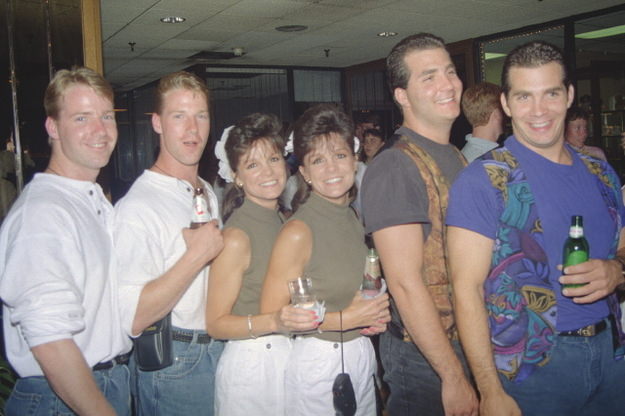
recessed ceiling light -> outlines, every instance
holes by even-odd
[[[618,25],[620,26],[615,26],[603,29],[597,30],[581,33],[575,35],[576,38],[587,39],[595,39],[613,36],[625,33],[625,25]]]
[[[307,27],[309,26],[301,25],[283,25],[285,26],[280,26],[275,28],[275,30],[283,32],[296,32],[303,31],[309,28]]]
[[[166,23],[181,23],[185,21],[186,19],[187,18],[176,16],[168,16],[160,19],[161,22]]]
[[[398,34],[397,32],[389,31],[384,31],[379,33],[378,32],[377,36],[382,37],[393,37],[397,35]]]

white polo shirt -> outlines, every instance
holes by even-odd
[[[119,261],[120,296],[123,316],[125,317],[124,328],[129,335],[142,289],[150,281],[162,275],[178,261],[187,249],[182,234],[182,229],[190,226],[194,191],[192,185],[185,181],[145,169],[143,174],[137,179],[128,192],[115,206],[116,225],[114,234],[115,248]],[[209,266],[207,266],[197,276],[172,311],[172,324],[176,327],[193,330],[205,330],[205,320],[206,298]],[[219,219],[218,201],[210,185],[203,181],[212,219]]]
[[[21,377],[42,376],[43,372],[30,351],[31,347],[72,337],[82,352],[89,366],[109,360],[131,349],[131,341],[122,329],[116,282],[112,277],[116,268],[112,240],[112,207],[98,184],[87,181],[80,181],[50,174],[36,174],[15,203],[0,229],[0,296],[3,302],[5,344],[9,361]]]

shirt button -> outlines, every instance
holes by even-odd
[[[267,343],[269,344],[266,344],[266,348],[269,349],[271,349],[271,344]]]
[[[340,346],[339,345],[338,343],[334,343],[333,347],[336,349]]]
[[[93,194],[93,190],[89,190],[89,195],[92,196]]]
[[[97,210],[97,215],[100,215],[101,214],[101,210]]]

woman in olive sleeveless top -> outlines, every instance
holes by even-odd
[[[224,203],[224,249],[211,265],[208,289],[206,322],[208,333],[216,339],[229,339],[217,367],[215,386],[215,415],[284,415],[284,370],[291,347],[291,339],[278,333],[309,329],[315,326],[314,313],[288,306],[275,313],[260,314],[259,307],[261,290],[273,243],[283,223],[277,202],[286,182],[286,168],[282,153],[285,144],[279,134],[281,126],[276,116],[256,113],[241,119],[216,146],[216,153],[220,161],[220,175],[231,184]]]
[[[384,331],[389,318],[387,294],[374,299],[364,299],[359,291],[364,269],[367,250],[364,240],[364,229],[349,205],[353,198],[356,161],[354,154],[353,124],[349,118],[334,105],[319,105],[306,111],[296,123],[294,131],[294,153],[302,164],[299,173],[300,188],[294,199],[295,214],[282,228],[274,246],[262,294],[261,311],[266,312],[276,311],[290,302],[287,282],[300,276],[311,278],[314,292],[319,300],[325,301],[326,313],[319,331],[297,336],[294,341],[285,376],[286,415],[334,415],[332,387],[335,378],[341,371],[341,332],[343,341],[345,372],[349,374],[354,387],[358,415],[375,415],[376,409],[373,377],[376,366],[374,353],[370,340],[360,332],[370,334]]]

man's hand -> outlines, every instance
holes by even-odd
[[[621,263],[616,260],[610,260],[590,259],[589,261],[572,266],[569,266],[564,269],[565,274],[559,278],[560,284],[585,284],[584,286],[576,288],[564,288],[562,292],[564,296],[572,297],[574,302],[581,304],[591,303],[603,298],[611,294],[615,291],[616,287],[625,282],[624,275],[623,277]]]
[[[514,399],[502,390],[496,394],[483,394],[480,404],[480,416],[522,416],[522,413]]]
[[[479,403],[474,389],[463,375],[453,379],[443,380],[441,385],[442,393],[442,401],[445,413],[445,416],[477,416]]]
[[[220,253],[224,246],[222,231],[219,228],[218,222],[215,219],[195,229],[186,228],[182,230],[184,240],[187,247],[187,251],[193,258],[201,261],[205,264],[211,261]]]

